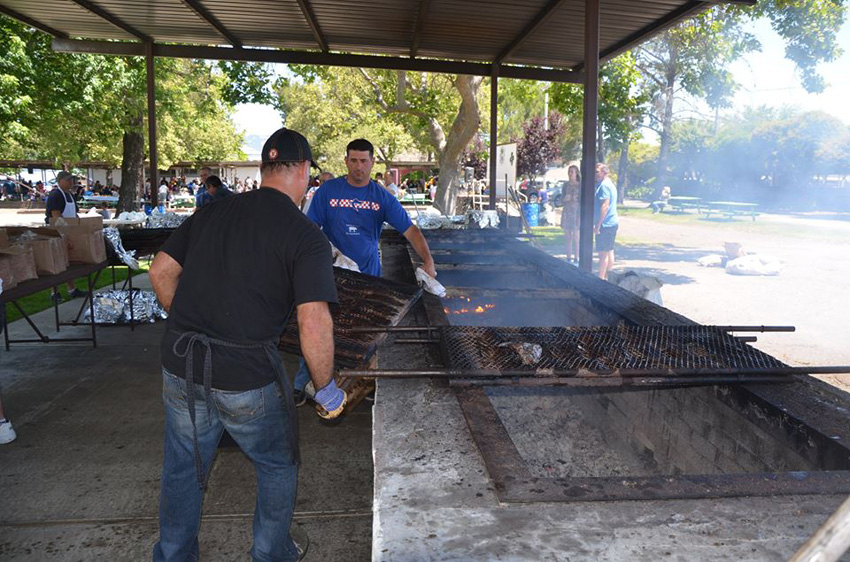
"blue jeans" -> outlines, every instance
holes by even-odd
[[[298,372],[297,372],[294,380],[293,387],[296,390],[304,391],[307,384],[311,379],[309,371],[305,361],[302,356],[300,359],[300,363]]]
[[[193,384],[199,447],[205,475],[209,473],[216,449],[225,428],[254,465],[257,479],[257,491],[253,525],[253,543],[251,554],[254,561],[284,561],[297,560],[297,551],[289,533],[296,498],[297,466],[293,458],[287,411],[278,383],[272,383],[264,387],[248,391],[226,391],[213,389],[209,415],[202,385]],[[166,422],[159,519],[160,525],[160,541],[154,546],[153,561],[198,561],[198,541],[203,495],[198,483],[194,459],[193,430],[186,401],[186,382],[163,369],[163,398],[166,415]]]

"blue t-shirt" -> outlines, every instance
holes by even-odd
[[[602,205],[605,200],[609,200],[609,206],[601,225],[603,227],[612,227],[618,225],[617,202],[617,191],[612,181],[606,177],[596,187],[595,195],[594,218],[594,224],[598,223],[601,211]]]
[[[378,252],[378,245],[383,223],[387,222],[402,234],[413,224],[407,212],[393,195],[374,181],[362,187],[354,187],[348,183],[346,177],[342,176],[325,182],[314,194],[307,215],[312,220],[321,228],[327,237],[342,253],[356,262],[361,272],[380,277],[381,267]]]

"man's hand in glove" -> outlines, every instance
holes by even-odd
[[[324,419],[332,419],[338,417],[343,411],[347,401],[347,394],[342,390],[338,388],[333,377],[328,384],[316,392],[315,397],[317,404],[317,414]]]

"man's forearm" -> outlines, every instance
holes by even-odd
[[[333,375],[334,359],[333,321],[326,302],[312,302],[299,305],[297,310],[301,349],[314,385],[317,390],[325,387],[330,381]]]
[[[166,252],[159,252],[156,256],[149,272],[149,277],[153,288],[158,300],[166,312],[170,312],[171,305],[182,273],[182,266],[172,258]]]
[[[419,228],[414,225],[409,228],[404,234],[405,238],[410,242],[417,254],[423,260],[423,268],[431,277],[436,277],[436,271],[434,265],[434,261],[429,248],[427,241]]]

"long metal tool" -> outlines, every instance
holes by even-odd
[[[760,368],[732,367],[724,368],[698,368],[594,369],[434,369],[427,370],[407,369],[342,370],[338,373],[344,377],[368,377],[392,379],[429,378],[460,378],[464,379],[483,378],[495,379],[502,378],[534,378],[545,380],[560,378],[587,379],[596,380],[612,377],[630,378],[635,377],[665,377],[685,379],[691,377],[736,377],[740,376],[759,377],[772,377],[781,376],[787,378],[794,375],[829,374],[850,374],[850,366],[834,366],[796,367],[784,366],[782,367]]]

